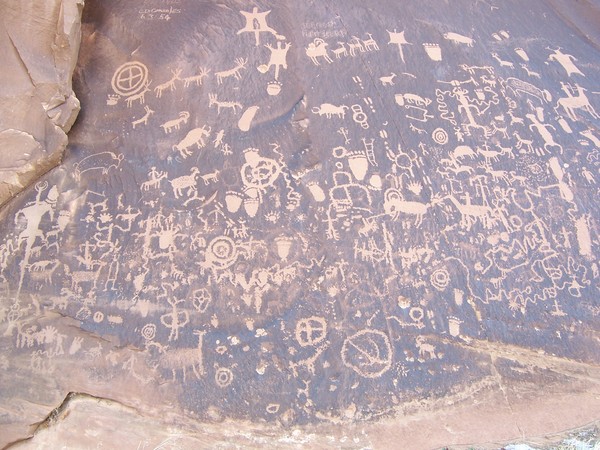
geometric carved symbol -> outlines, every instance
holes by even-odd
[[[366,378],[377,378],[390,369],[392,360],[392,350],[388,336],[381,331],[365,329],[347,338],[344,342],[341,353],[343,362],[347,367],[351,368],[360,375]]]
[[[137,62],[129,62],[120,66],[114,73],[111,84],[114,91],[118,94],[124,96],[131,96],[141,91],[145,87],[148,76],[148,69],[144,64]]]
[[[326,338],[326,328],[327,328],[325,319],[313,316],[313,317],[300,320],[296,325],[295,333],[295,337],[299,344],[303,347],[317,344]]]

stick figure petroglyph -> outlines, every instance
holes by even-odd
[[[160,317],[160,320],[163,325],[171,331],[168,338],[169,342],[179,340],[179,331],[189,323],[189,314],[187,310],[180,311],[177,306],[178,304],[182,303],[186,300],[184,299],[177,300],[173,295],[174,286],[166,283],[162,283],[162,288],[167,296],[167,301],[171,307],[171,312],[165,314]],[[201,338],[199,338],[199,342],[201,342]]]

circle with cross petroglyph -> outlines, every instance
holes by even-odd
[[[324,318],[312,316],[308,318],[302,319],[296,324],[295,333],[295,337],[300,346],[304,347],[317,344],[325,339],[327,330],[326,322]]]
[[[139,62],[129,62],[120,66],[115,72],[112,79],[112,87],[115,92],[116,93],[123,96],[129,96],[134,95],[141,91],[146,86],[148,75],[148,70],[146,66]]]

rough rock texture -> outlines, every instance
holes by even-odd
[[[63,163],[0,212],[0,445],[35,436],[17,445],[27,448],[62,443],[84,447],[122,445],[134,448],[221,446],[260,447],[435,448],[479,442],[491,447],[516,439],[547,435],[587,424],[600,417],[600,296],[598,183],[600,179],[600,53],[598,45],[598,2],[520,1],[515,0],[267,2],[174,0],[87,1],[83,21],[82,45],[74,85],[83,106]]]
[[[79,102],[72,90],[72,76],[77,60],[81,36],[80,29],[83,0],[0,0],[0,53],[3,57],[0,73],[2,81],[0,85],[0,206],[49,170],[59,164],[67,143],[67,134],[79,113]]]

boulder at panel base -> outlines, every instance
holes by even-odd
[[[71,79],[77,60],[80,41],[80,23],[83,0],[0,0],[0,52],[2,56],[0,94],[0,205],[12,197],[60,162],[67,143],[67,134],[79,113],[79,102],[72,90]]]
[[[600,204],[600,69],[598,1],[521,0],[256,0],[88,0],[83,11],[81,49],[72,85],[83,105],[61,165],[45,174],[0,211],[0,446],[23,439],[16,448],[56,447],[189,448],[211,447],[276,448],[432,448],[476,442],[491,447],[583,426],[600,417]],[[9,167],[27,163],[25,154],[40,155],[61,128],[45,118],[50,115],[68,129],[70,90],[46,92],[49,82],[36,84],[47,99],[35,108],[23,100],[32,87],[16,78],[1,89],[25,95],[5,103],[32,110],[29,130],[7,124],[0,137],[24,153],[2,153],[0,160]],[[34,55],[20,49],[19,31],[10,28],[10,66],[45,73],[36,64],[55,60],[55,41]],[[19,6],[5,4],[3,18],[19,16]],[[61,12],[40,2],[35,11]],[[19,118],[4,112],[1,121]]]

